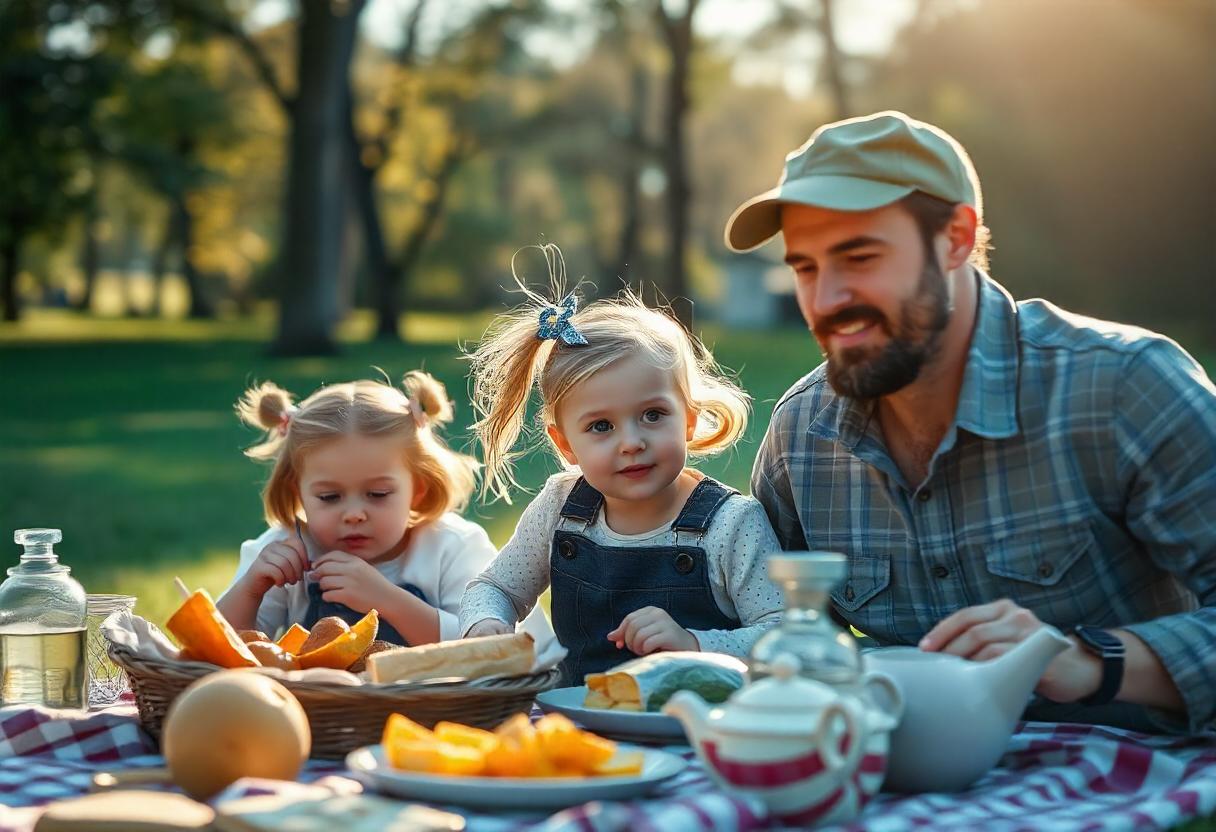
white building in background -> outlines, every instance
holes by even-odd
[[[738,329],[763,329],[775,326],[792,325],[804,325],[794,295],[793,282],[789,268],[772,255],[758,252],[729,255],[717,261],[723,277],[723,291],[717,317],[726,326]]]

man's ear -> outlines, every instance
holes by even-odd
[[[955,206],[954,213],[943,230],[946,242],[946,249],[942,261],[948,271],[961,267],[968,262],[975,244],[978,224],[978,218],[975,210],[972,206],[961,203]]]
[[[568,464],[577,465],[578,461],[564,433],[555,425],[555,424],[551,424],[546,427],[547,434],[563,458]]]

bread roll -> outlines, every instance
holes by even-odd
[[[446,677],[476,679],[494,675],[520,675],[529,673],[535,660],[534,642],[530,634],[517,633],[472,638],[406,648],[399,648],[369,655],[367,663],[372,681],[379,683],[399,683]]]

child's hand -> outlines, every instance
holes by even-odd
[[[509,634],[515,631],[514,627],[498,619],[492,618],[487,618],[479,621],[470,628],[465,638],[470,638],[502,634]]]
[[[374,607],[382,612],[391,605],[392,591],[397,589],[386,577],[366,561],[342,551],[331,551],[316,559],[309,577],[317,581],[322,590],[322,599],[329,602],[339,603],[364,614]]]
[[[645,607],[628,614],[618,627],[607,634],[607,638],[616,643],[617,648],[626,648],[639,656],[663,650],[699,651],[700,647],[694,636],[675,622],[667,612],[657,607]]]
[[[287,539],[268,544],[259,554],[245,574],[243,579],[251,593],[260,597],[273,587],[293,584],[302,580],[308,568],[308,560],[302,545],[297,540]]]

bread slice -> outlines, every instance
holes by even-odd
[[[522,675],[530,672],[536,658],[533,637],[525,632],[472,638],[390,650],[370,655],[366,660],[371,681],[378,683],[400,683],[447,677],[454,677],[472,680],[493,675]]]

